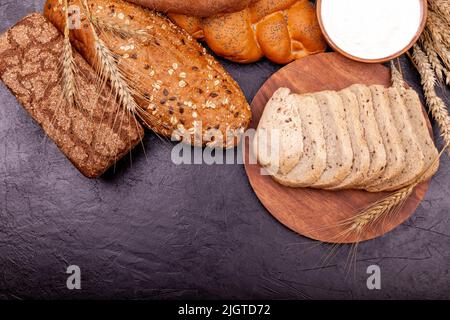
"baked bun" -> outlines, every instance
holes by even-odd
[[[204,0],[200,1],[196,0],[126,0],[143,6],[144,6],[157,11],[161,11],[167,13],[173,13],[189,15],[200,17],[207,17],[222,13],[236,12],[242,10],[252,3],[256,2],[258,0]]]
[[[326,43],[321,32],[314,7],[308,0],[260,0],[238,12],[213,16],[208,18],[200,18],[192,16],[169,14],[170,18],[178,25],[186,30],[195,38],[205,41],[212,50],[217,54],[232,61],[242,63],[251,63],[259,60],[264,56],[276,63],[285,64],[297,59],[313,54],[325,51]]]

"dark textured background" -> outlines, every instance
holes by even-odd
[[[340,253],[326,264],[322,262],[332,247],[318,244],[290,231],[275,221],[259,202],[248,183],[243,165],[220,165],[174,166],[170,160],[171,144],[163,142],[149,133],[144,141],[148,160],[139,147],[133,154],[133,164],[128,160],[122,161],[115,172],[109,172],[104,178],[94,181],[82,177],[52,143],[43,143],[44,133],[30,118],[5,87],[0,84],[0,298],[18,299],[31,298],[163,298],[279,298],[283,299],[326,298],[450,298],[450,161],[446,156],[425,200],[411,219],[389,234],[359,246],[353,275],[346,277],[345,266],[350,247],[343,247]],[[272,64],[265,61],[248,66],[224,63],[250,100],[264,81],[278,68]],[[0,32],[4,31],[26,14],[41,10],[43,0],[0,1]],[[366,267],[372,264],[380,265],[382,273],[382,291],[369,291],[366,287]],[[82,273],[82,291],[66,290],[66,267],[71,264],[80,265]],[[403,67],[408,80],[418,89],[418,76],[405,60]]]

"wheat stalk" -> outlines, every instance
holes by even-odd
[[[117,65],[116,57],[99,37],[92,23],[92,16],[88,5],[87,0],[83,0],[83,4],[85,8],[94,39],[94,45],[99,64],[98,71],[101,79],[109,80],[115,93],[118,97],[118,103],[134,114],[135,114],[139,107],[134,98],[132,92],[119,69]]]
[[[433,69],[438,80],[442,83],[444,83],[444,80],[445,70],[437,53],[434,48],[434,46],[431,35],[429,34],[429,30],[425,30],[419,41],[420,44],[424,50],[424,52],[427,56],[432,68]]]
[[[124,37],[129,37],[140,36],[147,40],[150,36],[146,30],[135,30],[109,22],[106,22],[94,16],[91,12],[87,0],[83,0],[82,4],[85,10],[87,19],[94,39],[94,45],[98,61],[97,62],[96,70],[99,76],[99,86],[103,87],[108,80],[114,93],[120,105],[126,110],[131,112],[135,117],[133,117],[137,125],[136,116],[148,127],[158,129],[167,128],[162,119],[157,117],[156,115],[147,111],[138,104],[135,97],[140,101],[150,103],[149,97],[138,90],[139,85],[134,83],[127,75],[128,72],[137,72],[134,70],[127,71],[126,64],[123,69],[119,65],[117,55],[112,52],[96,31],[96,26],[100,32],[103,30]],[[160,138],[162,137],[156,132],[154,133]],[[107,38],[107,33],[103,35]],[[122,112],[122,120],[124,115]]]
[[[393,60],[390,61],[391,73],[391,81],[393,86],[402,92],[405,90],[405,83],[402,75],[400,71],[400,63],[397,61],[399,65],[399,68],[396,67]]]
[[[65,24],[64,33],[63,56],[63,88],[64,98],[68,106],[73,107],[75,104],[75,95],[76,91],[75,78],[75,69],[76,67],[73,56],[73,51],[70,39],[69,17],[68,14],[68,4],[67,0],[64,0]]]
[[[148,39],[149,35],[147,31],[143,29],[137,29],[137,30],[129,28],[124,25],[120,25],[107,21],[100,19],[94,15],[91,15],[91,21],[98,29],[106,31],[111,32],[118,35],[123,38],[139,37],[143,37],[144,39]]]
[[[446,0],[428,0],[429,8],[432,11],[439,15],[440,17],[445,23],[450,24],[450,3]]]
[[[438,15],[431,11],[428,16],[426,28],[431,36],[433,40],[433,44],[434,50],[438,53],[440,57],[443,61],[448,70],[450,67],[450,60],[449,58],[448,47],[450,43],[450,37],[449,28],[448,24],[442,22]]]
[[[431,164],[425,168],[419,176],[410,185],[403,188],[378,201],[366,208],[353,217],[342,221],[337,226],[344,226],[344,231],[337,236],[337,238],[344,239],[349,236],[356,236],[357,238],[361,235],[370,227],[384,219],[385,219],[400,211],[406,201],[411,195],[416,187],[421,183],[422,183],[424,178],[431,169],[435,167],[436,164],[445,151],[450,145],[448,142]]]
[[[417,44],[413,48],[413,53],[411,57],[422,78],[422,82],[428,106],[433,116],[440,127],[441,135],[446,145],[450,145],[450,117],[444,101],[438,96],[435,89],[436,79],[431,65],[429,62],[427,57]]]

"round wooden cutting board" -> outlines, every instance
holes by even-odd
[[[428,190],[429,183],[425,182],[418,186],[399,212],[382,222],[368,229],[362,234],[348,236],[344,238],[338,237],[344,230],[344,226],[339,226],[339,223],[354,216],[363,209],[379,199],[386,197],[387,193],[372,193],[354,190],[337,191],[333,192],[303,188],[291,188],[280,185],[269,176],[261,174],[261,167],[256,164],[251,164],[246,159],[245,168],[251,184],[256,194],[262,203],[272,215],[284,225],[302,235],[322,242],[339,243],[351,243],[369,240],[380,236],[392,230],[411,216],[418,206]],[[252,102],[253,120],[251,127],[256,129],[266,104],[275,91],[280,87],[286,87],[297,93],[308,93],[326,90],[341,90],[353,84],[373,84],[390,85],[390,70],[382,65],[378,64],[364,64],[350,60],[336,53],[323,53],[295,61],[274,74],[261,88]],[[248,143],[246,143],[246,156],[249,149]]]

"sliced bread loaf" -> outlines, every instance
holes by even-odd
[[[390,101],[387,90],[384,86],[376,85],[370,87],[372,95],[374,108],[375,117],[381,134],[386,152],[387,163],[384,171],[366,186],[368,189],[382,185],[399,175],[405,167],[405,152],[400,135],[399,131],[394,120],[394,115],[397,115],[397,110],[392,110],[395,112],[391,112]]]
[[[286,88],[280,88],[274,94],[266,106],[258,127],[257,133],[255,137],[254,150],[259,162],[263,167],[267,167],[271,173],[276,173],[285,174],[289,172],[298,164],[303,153],[303,139],[301,121],[298,111],[294,105],[288,102],[288,98],[290,94],[290,90]]]
[[[356,95],[350,89],[344,89],[339,93],[344,105],[344,110],[346,114],[346,118],[351,140],[354,155],[351,174],[346,178],[340,184],[333,188],[333,190],[344,189],[349,189],[359,184],[365,180],[370,167],[370,153],[364,133],[364,129],[360,121],[360,109]]]
[[[439,153],[434,143],[427,125],[421,102],[417,93],[411,89],[407,89],[402,95],[408,114],[410,122],[412,126],[421,150],[423,154],[426,168],[429,168],[424,177],[423,181],[429,180],[437,171],[439,167],[439,162],[438,157]]]
[[[399,132],[405,155],[404,160],[404,167],[399,174],[389,179],[382,180],[377,184],[368,187],[367,190],[373,192],[398,190],[399,189],[410,184],[421,175],[425,167],[424,157],[414,132],[415,130],[410,123],[407,109],[402,99],[398,90],[394,88],[388,88],[387,92],[390,102],[391,108],[395,108],[392,113],[395,118],[395,122]]]
[[[336,92],[328,91],[313,94],[319,105],[323,121],[325,141],[326,141],[327,161],[327,166],[325,170],[318,180],[311,186],[314,188],[331,188],[338,185],[351,173],[351,169],[353,162],[353,154],[350,136],[348,129],[344,107],[342,100]]]
[[[358,101],[360,113],[360,120],[364,130],[365,138],[367,142],[370,153],[370,166],[366,176],[366,179],[359,184],[357,184],[353,187],[358,188],[363,187],[378,177],[384,170],[387,163],[386,156],[386,152],[374,112],[372,95],[370,89],[364,85],[357,84],[348,88],[356,95]]]
[[[326,166],[326,149],[323,128],[323,123],[320,109],[316,101],[313,97],[305,95],[291,95],[288,99],[290,104],[294,104],[297,108],[301,118],[304,150],[303,155],[298,165],[290,172],[286,175],[275,174],[273,177],[276,181],[284,185],[292,187],[308,187],[320,177],[324,171]]]

